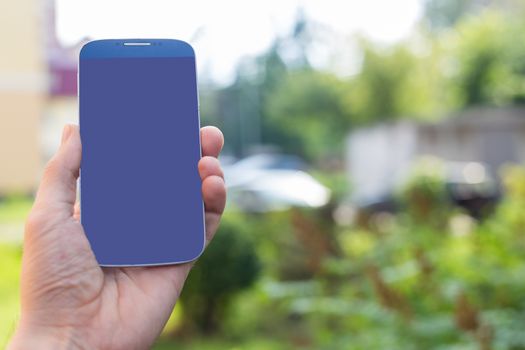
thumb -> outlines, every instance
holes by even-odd
[[[81,158],[81,143],[78,125],[66,125],[63,130],[61,144],[57,152],[48,163],[44,171],[43,177],[35,199],[35,206],[44,211],[52,210],[56,215],[58,211],[68,215],[73,215],[73,209],[76,198],[76,181],[79,175],[79,171]]]

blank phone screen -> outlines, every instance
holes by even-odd
[[[143,265],[176,263],[195,259],[201,252],[204,245],[204,228],[201,183],[197,167],[200,155],[198,103],[195,68],[195,59],[191,57],[116,57],[81,59],[79,83],[80,99],[80,124],[82,144],[81,181],[81,222],[98,261],[102,265]]]

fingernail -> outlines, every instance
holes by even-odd
[[[63,129],[61,141],[61,144],[64,144],[65,142],[69,137],[71,133],[71,126],[69,125],[65,125]]]

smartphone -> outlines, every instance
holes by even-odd
[[[194,260],[202,253],[205,243],[204,208],[197,162],[201,159],[200,129],[195,54],[191,46],[184,41],[164,39],[93,40],[82,47],[79,57],[79,120],[82,145],[82,157],[80,173],[80,192],[81,222],[96,258],[100,266],[140,266],[177,264]]]

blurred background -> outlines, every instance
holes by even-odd
[[[19,306],[18,291],[23,225],[44,165],[58,146],[62,125],[77,121],[76,77],[78,49],[90,39],[128,37],[168,37],[190,41],[197,52],[202,125],[215,124],[224,131],[226,143],[222,159],[229,193],[227,209],[217,237],[195,267],[156,349],[525,349],[525,65],[525,0],[416,0],[324,1],[302,0],[247,2],[238,0],[178,2],[165,0],[129,1],[16,0],[0,2],[0,282],[0,345],[4,345],[15,328]]]

